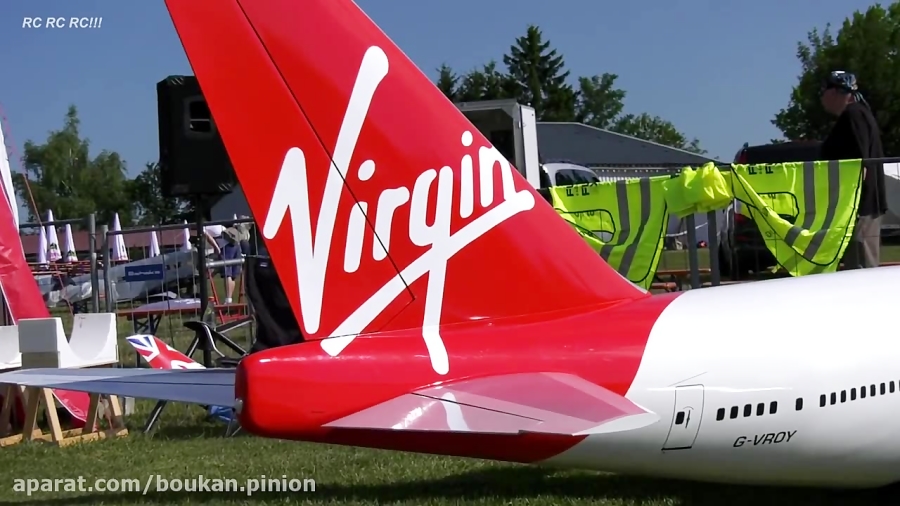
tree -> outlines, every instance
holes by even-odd
[[[448,65],[444,64],[438,69],[439,76],[436,82],[436,85],[441,92],[451,101],[457,101],[457,93],[460,77]]]
[[[625,91],[613,87],[618,76],[614,74],[603,73],[605,74],[589,77],[579,77],[579,101],[576,113],[576,121],[599,128],[608,129],[622,112],[624,108]]]
[[[509,98],[517,98],[516,84],[509,76],[498,70],[495,61],[491,61],[479,69],[474,69],[461,78],[455,96],[457,101],[467,102],[467,101],[490,100]]]
[[[13,182],[17,191],[27,199],[30,221],[40,221],[48,210],[53,210],[55,219],[69,219],[86,217],[96,211],[98,223],[111,223],[114,214],[118,212],[123,226],[131,223],[131,205],[126,190],[127,183],[125,163],[116,152],[103,151],[92,160],[89,156],[89,140],[81,138],[79,130],[80,123],[75,105],[69,107],[61,130],[51,131],[44,144],[37,144],[30,140],[25,142],[23,161],[25,174],[17,173],[13,175]]]
[[[798,42],[797,55],[801,65],[801,72],[797,85],[793,87],[788,106],[777,113],[772,122],[788,140],[824,140],[836,120],[824,111],[819,100],[820,84],[831,70],[844,70],[856,74],[863,95],[871,107],[882,130],[882,139],[886,153],[896,153],[900,146],[900,55],[900,4],[894,3],[886,8],[876,4],[863,13],[858,11],[844,21],[835,37],[828,24],[821,33],[815,29],[808,33],[806,43]]]
[[[160,168],[158,164],[147,162],[143,171],[134,180],[130,181],[128,191],[132,202],[135,207],[134,212],[137,224],[144,225],[159,225],[180,222],[186,214],[190,213],[191,205],[187,200],[178,198],[167,198],[162,195],[162,188]]]
[[[570,121],[574,119],[577,94],[567,82],[570,72],[566,70],[563,56],[555,49],[551,49],[550,41],[544,41],[542,31],[536,25],[529,25],[524,36],[518,37],[507,54],[503,56],[503,62],[507,66],[508,74],[514,83],[517,92],[515,96],[520,102],[528,104],[534,108],[538,119],[544,121]]]
[[[672,123],[657,116],[652,116],[646,113],[638,115],[627,114],[619,118],[610,130],[623,134],[664,145],[673,147],[700,154],[705,154],[706,150],[699,148],[699,140],[695,139],[688,141],[686,137],[676,129]]]
[[[707,152],[700,148],[698,139],[689,140],[668,121],[646,114],[623,114],[626,91],[614,87],[618,75],[606,73],[577,79],[577,89],[568,83],[570,72],[566,70],[563,56],[546,40],[538,26],[529,25],[524,36],[517,38],[503,59],[507,72],[500,72],[493,61],[462,76],[457,75],[448,65],[441,65],[436,85],[452,101],[472,101],[511,98],[535,108],[537,120],[563,122],[575,121],[702,154]]]

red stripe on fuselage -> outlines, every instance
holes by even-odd
[[[678,294],[674,292],[598,309],[572,311],[566,314],[524,316],[504,321],[476,322],[441,329],[450,355],[450,372],[442,376],[434,372],[421,336],[393,333],[360,337],[337,357],[328,356],[316,341],[261,352],[243,359],[238,374],[238,396],[244,402],[240,421],[247,430],[261,436],[395,450],[481,458],[528,463],[547,459],[576,445],[584,437],[526,434],[511,436],[464,433],[445,433],[323,428],[324,424],[424,387],[468,378],[531,372],[562,372],[576,375],[623,396],[628,391],[640,365],[651,329],[659,316]]]

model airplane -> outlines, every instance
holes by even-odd
[[[355,4],[348,0],[167,0],[169,11],[218,124],[254,215],[262,226],[268,250],[309,342],[252,354],[236,370],[17,371],[0,377],[5,382],[234,407],[244,428],[258,436],[721,482],[866,487],[890,484],[900,476],[900,440],[894,416],[900,415],[900,342],[877,316],[900,283],[900,269],[859,271],[650,296],[604,263]]]

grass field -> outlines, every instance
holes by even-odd
[[[200,408],[183,405],[168,406],[154,435],[139,433],[153,403],[138,400],[136,414],[127,420],[131,434],[124,438],[60,448],[38,443],[0,448],[0,503],[61,505],[166,504],[223,504],[474,505],[699,505],[827,505],[900,504],[900,492],[892,489],[876,491],[844,492],[713,485],[618,476],[589,472],[563,471],[471,460],[268,440],[242,434],[225,439],[225,425],[207,420]],[[257,492],[249,496],[244,492],[179,492],[155,490],[156,475],[169,479],[212,478],[235,479],[239,485],[260,477],[315,480],[315,492]],[[75,479],[83,477],[85,486],[94,486],[95,480],[123,479],[140,481],[137,491],[109,492],[56,490],[35,492],[30,496],[12,490],[16,479]],[[162,323],[159,334],[180,349],[185,349],[191,336],[180,329],[181,319],[171,318]],[[660,268],[677,269],[687,265],[687,251],[667,252]],[[135,354],[123,340],[120,347],[123,364],[134,364]],[[131,334],[131,323],[121,320],[120,336]],[[708,265],[708,254],[701,250],[701,266]],[[152,482],[147,495],[141,494],[148,479]]]
[[[470,460],[267,440],[245,436],[222,439],[222,425],[206,423],[196,411],[182,408],[167,411],[160,431],[152,437],[136,434],[120,439],[65,448],[31,445],[3,448],[0,452],[0,502],[66,505],[135,504],[279,504],[516,505],[710,505],[824,505],[897,504],[900,496],[892,491],[844,492],[739,487],[623,477],[589,472],[559,471]],[[252,495],[236,492],[157,492],[152,487],[145,496],[139,492],[36,492],[30,496],[10,491],[16,478],[58,479],[83,477],[89,486],[97,479],[138,479],[142,486],[150,476],[185,479],[202,474],[208,478],[232,478],[242,484],[248,479],[264,476],[315,480],[315,492],[259,492]]]

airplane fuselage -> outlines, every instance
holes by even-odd
[[[900,371],[894,371],[900,344],[892,335],[877,307],[890,305],[890,287],[900,283],[900,269],[890,268],[714,288],[662,295],[590,312],[495,323],[489,343],[463,328],[443,332],[450,355],[450,373],[441,377],[432,370],[420,338],[384,335],[360,339],[340,357],[330,357],[314,342],[259,354],[251,383],[272,391],[238,392],[257,403],[241,421],[252,431],[274,437],[552,465],[633,474],[736,483],[863,487],[880,486],[896,481],[900,472],[900,444],[893,422],[900,413]],[[549,371],[573,373],[619,394],[660,417],[657,422],[641,429],[588,436],[506,435],[334,429],[323,427],[329,422],[423,386],[478,376],[530,371]],[[546,332],[536,332],[535,326],[546,326]]]
[[[625,397],[661,416],[659,423],[634,431],[590,437],[547,462],[556,465],[692,479],[740,483],[860,487],[887,485],[900,479],[900,440],[895,422],[900,414],[900,372],[896,367],[900,343],[889,324],[895,287],[900,283],[900,268],[884,268],[688,291],[673,301],[662,313],[651,331],[640,368]]]

